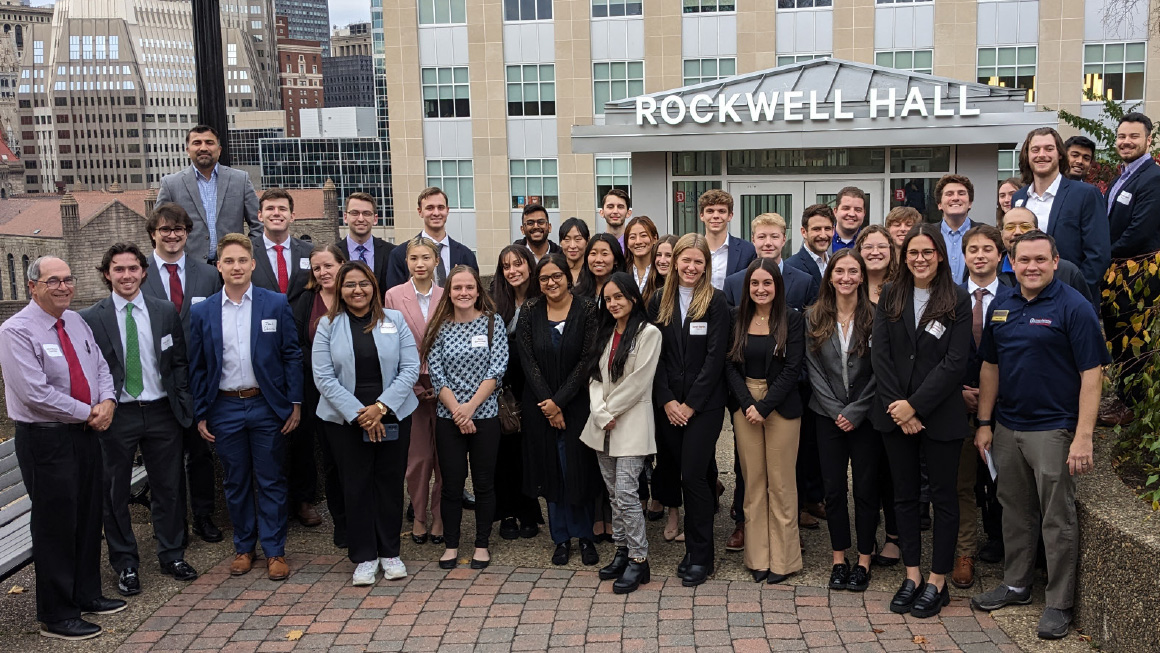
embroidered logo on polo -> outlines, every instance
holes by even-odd
[[[1037,318],[1031,318],[1028,324],[1035,325],[1051,326],[1053,320],[1044,318],[1043,319]]]

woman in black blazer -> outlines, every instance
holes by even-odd
[[[686,234],[679,239],[674,249],[673,263],[663,291],[655,294],[649,303],[649,316],[662,331],[662,351],[654,381],[654,396],[657,407],[658,453],[663,450],[679,473],[685,507],[686,555],[677,569],[684,586],[690,587],[702,584],[713,571],[714,552],[713,531],[715,488],[715,447],[722,427],[727,398],[724,369],[729,340],[730,315],[724,294],[710,285],[710,253],[704,235]],[[671,506],[675,503],[655,488],[662,503]]]
[[[740,465],[745,482],[744,510],[746,517],[745,565],[751,570],[755,582],[779,583],[803,568],[798,527],[798,502],[795,471],[803,410],[798,385],[804,358],[803,321],[801,315],[786,305],[784,283],[777,263],[771,257],[752,261],[747,269],[743,293],[736,314],[725,374],[736,405],[733,420]]]
[[[920,224],[909,233],[902,246],[902,261],[896,281],[884,288],[875,314],[871,363],[878,382],[878,400],[871,415],[875,427],[882,433],[894,484],[896,515],[907,577],[891,601],[891,611],[923,617],[935,616],[950,601],[945,577],[953,568],[959,518],[956,484],[962,439],[969,436],[966,410],[960,386],[968,363],[971,338],[971,301],[966,291],[954,283],[942,235],[936,225]],[[930,576],[924,584],[921,573],[921,546],[919,520],[920,456],[925,456],[933,506],[933,556]]]

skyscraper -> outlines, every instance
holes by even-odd
[[[274,0],[275,14],[279,16],[286,16],[288,19],[289,39],[319,41],[322,45],[322,51],[325,56],[329,56],[330,50],[330,28],[329,5],[328,0]]]

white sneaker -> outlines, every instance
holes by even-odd
[[[397,557],[391,558],[380,558],[379,560],[384,571],[384,580],[391,580],[400,579],[406,577],[408,572],[403,562]]]
[[[379,568],[379,560],[375,559],[370,561],[359,563],[353,574],[352,582],[354,586],[361,586],[374,585],[376,578],[376,574]]]

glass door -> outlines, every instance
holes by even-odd
[[[779,214],[787,224],[786,243],[783,249],[783,256],[788,256],[794,253],[800,241],[799,221],[801,212],[805,206],[805,182],[756,182],[754,183],[731,183],[729,189],[734,198],[735,206],[730,231],[731,235],[749,240],[751,236],[751,220],[758,215],[771,212]]]
[[[883,224],[884,216],[882,212],[883,200],[882,180],[876,179],[872,180],[862,179],[858,180],[842,179],[836,179],[832,181],[808,182],[804,183],[804,193],[807,206],[817,203],[827,204],[833,208],[837,208],[837,194],[843,188],[849,186],[855,186],[867,193],[867,212],[865,224]]]

